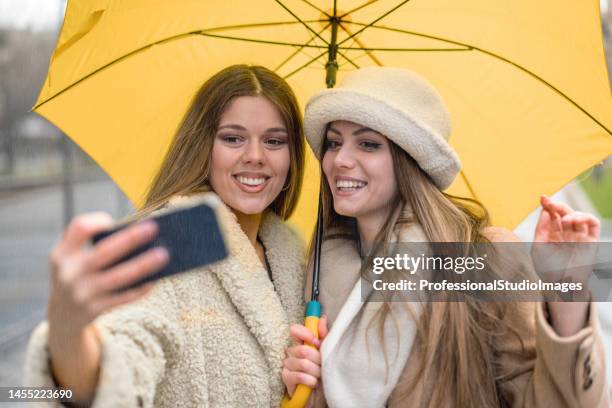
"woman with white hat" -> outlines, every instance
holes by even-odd
[[[447,141],[451,132],[449,114],[436,90],[418,75],[402,69],[374,67],[349,72],[340,87],[321,92],[310,99],[305,112],[305,131],[309,144],[323,165],[322,195],[325,236],[322,249],[320,298],[330,329],[317,351],[300,344],[288,349],[282,376],[290,395],[298,382],[314,386],[320,376],[322,386],[316,389],[310,403],[315,406],[346,407],[422,406],[467,407],[607,407],[609,403],[602,346],[593,302],[483,302],[465,295],[461,302],[432,302],[420,303],[372,302],[362,299],[361,284],[366,269],[362,260],[379,252],[382,242],[515,242],[519,239],[508,230],[488,226],[487,212],[477,201],[455,197],[443,192],[457,176],[461,166],[458,156]],[[598,219],[542,197],[542,210],[534,241],[597,242],[600,236]],[[309,342],[312,336],[303,326],[294,325],[291,332],[296,339]],[[527,268],[531,265],[517,258],[518,265]]]

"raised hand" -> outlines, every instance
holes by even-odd
[[[534,242],[597,242],[600,237],[600,222],[593,214],[575,211],[565,204],[561,203],[556,203],[545,196],[541,196],[542,211],[536,227],[535,237]]]
[[[49,321],[52,326],[57,324],[77,330],[85,326],[99,315],[116,306],[136,300],[151,289],[151,285],[146,285],[120,293],[116,291],[162,268],[168,261],[168,252],[162,248],[152,249],[131,260],[109,267],[135,249],[152,240],[157,234],[157,225],[152,221],[145,221],[134,225],[99,242],[91,248],[83,248],[94,235],[112,226],[112,219],[108,215],[100,213],[92,213],[77,217],[71,222],[60,241],[50,254],[50,264],[52,289],[49,304]]]
[[[51,293],[48,306],[48,320],[49,324],[48,339],[51,368],[57,384],[72,389],[76,400],[86,406],[90,403],[97,384],[101,355],[101,345],[97,330],[92,321],[99,315],[114,307],[139,299],[151,289],[151,284],[117,293],[118,289],[127,286],[160,269],[168,262],[168,252],[161,248],[149,250],[135,258],[118,264],[114,264],[133,250],[150,241],[157,235],[158,226],[152,221],[146,221],[129,227],[102,240],[89,249],[86,245],[94,235],[111,227],[113,223],[110,215],[99,213],[92,213],[76,217],[69,225],[60,241],[50,253]]]
[[[588,245],[599,241],[600,233],[600,221],[591,214],[575,211],[565,204],[554,202],[543,195],[541,199],[542,211],[536,227],[532,257],[538,274],[550,281],[568,281],[582,284],[583,289],[572,294],[572,300],[579,299],[584,301],[563,302],[551,301],[547,302],[550,315],[551,325],[560,336],[569,336],[575,334],[584,327],[587,321],[590,295],[587,286],[588,279],[592,273],[592,266],[595,260],[596,245]]]
[[[590,267],[594,262],[596,245],[588,245],[598,241],[600,233],[600,222],[596,217],[590,214],[573,210],[566,204],[553,202],[549,198],[541,196],[542,211],[536,227],[532,255],[536,269],[541,276],[550,281],[557,281],[562,280],[580,282],[585,286],[592,272]]]

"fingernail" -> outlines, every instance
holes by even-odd
[[[154,249],[154,255],[158,261],[163,262],[167,262],[169,259],[169,254],[166,248],[160,247]]]
[[[150,234],[155,234],[158,230],[158,224],[155,222],[151,220],[147,220],[143,222],[142,221],[141,225],[144,230],[145,233]]]

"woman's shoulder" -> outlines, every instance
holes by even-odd
[[[426,235],[422,227],[419,223],[414,221],[404,222],[397,225],[393,233],[392,237],[392,241],[401,243],[418,242],[427,242],[428,240]]]

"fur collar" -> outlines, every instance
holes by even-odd
[[[333,407],[349,406],[358,408],[383,407],[396,385],[410,354],[416,333],[416,324],[414,320],[403,318],[386,320],[383,329],[384,347],[379,344],[378,330],[368,330],[372,319],[377,316],[382,303],[371,300],[368,294],[363,290],[359,274],[361,262],[355,243],[345,239],[337,239],[324,241],[321,265],[321,294],[320,299],[326,312],[331,314],[333,322],[326,338],[321,347],[323,388],[328,406]],[[426,242],[426,237],[420,225],[414,221],[398,224],[391,237],[391,242]],[[389,305],[397,316],[405,315],[404,303],[394,301]],[[385,350],[396,351],[388,365]],[[413,310],[418,316],[421,307],[416,303],[412,303]],[[410,207],[405,207],[402,212],[402,217],[410,215]]]
[[[266,249],[266,255],[270,265],[274,283],[272,283],[254,248],[241,228],[234,213],[213,193],[200,194],[173,198],[168,204],[168,208],[177,208],[204,202],[214,208],[229,252],[231,256],[211,267],[252,333],[264,351],[270,371],[270,382],[274,396],[283,397],[284,386],[281,381],[282,362],[285,356],[285,349],[291,344],[287,325],[303,320],[304,306],[302,301],[303,287],[304,252],[302,243],[296,232],[292,231],[279,217],[269,211],[265,211],[259,231],[259,235]]]

